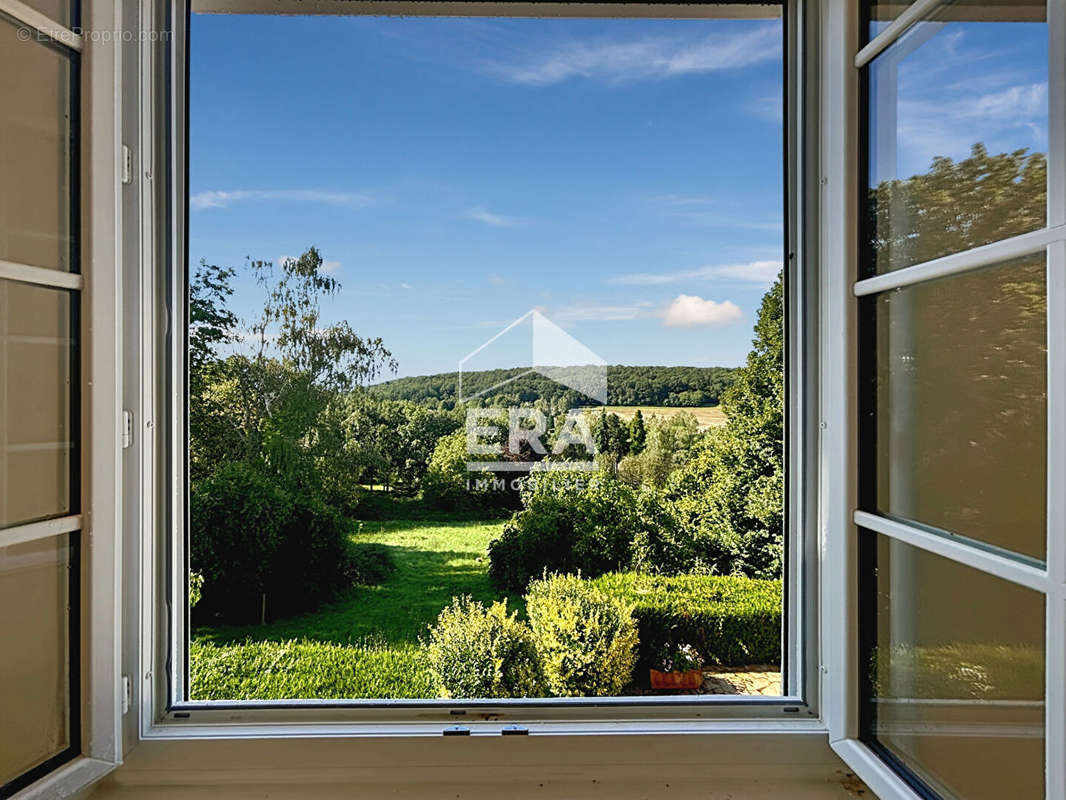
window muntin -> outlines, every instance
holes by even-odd
[[[862,307],[870,358],[877,361],[864,395],[870,398],[870,434],[863,445],[877,479],[864,506],[1042,561],[1046,550],[1047,398],[1046,257],[1042,254],[865,297]]]
[[[975,9],[966,3],[948,3],[912,26],[866,67],[869,104],[867,168],[869,186],[864,212],[864,277],[887,272],[1043,228],[1047,221],[1048,61],[1048,27],[1042,16],[1028,15],[1022,23],[1011,10]]]
[[[0,117],[0,166],[4,179],[0,186],[0,260],[72,272],[72,159],[71,140],[73,107],[72,80],[72,56],[37,32],[0,15],[0,104],[9,111]]]
[[[862,531],[864,624],[863,673],[869,691],[862,710],[864,738],[900,761],[942,796],[992,800],[1006,796],[1037,800],[1044,797],[1044,595],[879,534]]]
[[[69,625],[70,589],[69,572],[77,566],[71,559],[69,534],[0,547],[0,639],[4,644],[4,655],[0,662],[0,705],[4,710],[0,725],[0,787],[64,751],[71,745],[72,727],[69,676],[71,645]]]

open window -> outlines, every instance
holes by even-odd
[[[150,290],[187,324],[168,331],[169,349],[145,377],[167,376],[173,389],[150,401],[159,410],[173,397],[166,436],[169,521],[150,545],[170,566],[153,590],[164,638],[142,643],[154,666],[151,719],[186,727],[226,719],[306,721],[311,715],[365,722],[453,721],[469,707],[490,707],[499,724],[583,716],[660,721],[816,714],[811,584],[817,568],[802,485],[813,456],[808,421],[813,341],[799,333],[813,283],[795,222],[799,204],[798,107],[798,9],[785,5],[716,3],[682,7],[537,7],[548,19],[523,18],[529,9],[503,5],[480,20],[443,6],[439,17],[377,17],[372,14],[256,15],[256,6],[193,3],[171,56],[189,67],[172,69],[172,136],[175,180],[157,210],[182,216],[169,254],[173,278]],[[591,602],[623,613],[621,669],[586,681],[541,673],[554,636],[543,614]],[[500,660],[495,646],[535,660],[535,677],[512,685],[509,661],[486,681],[447,672],[481,674],[478,658]],[[264,36],[296,43],[268,76],[241,52]],[[616,655],[575,640],[573,654],[611,665]],[[325,72],[299,56],[316,44],[338,62]],[[649,686],[654,671],[695,683],[679,691]]]

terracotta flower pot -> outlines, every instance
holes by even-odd
[[[704,679],[702,670],[698,669],[679,671],[666,672],[654,669],[650,669],[651,688],[656,689],[698,689],[702,684]]]

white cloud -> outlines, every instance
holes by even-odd
[[[700,325],[713,326],[726,326],[739,321],[743,315],[739,307],[731,301],[727,300],[719,302],[712,300],[706,300],[698,296],[681,294],[670,303],[661,313],[664,325],[672,327],[687,327]]]
[[[341,267],[341,262],[337,260],[323,260],[322,267],[323,271],[327,273],[334,273]]]
[[[546,86],[574,78],[595,79],[615,83],[660,79],[688,74],[736,69],[779,59],[782,51],[781,28],[775,21],[741,33],[716,33],[705,36],[648,37],[626,41],[579,41],[560,46],[549,52],[535,54],[524,63],[513,60],[492,65],[490,70],[506,81],[527,85]]]
[[[467,211],[465,215],[466,218],[476,221],[495,227],[511,228],[520,226],[522,221],[514,217],[510,217],[494,213],[482,207],[476,207]]]
[[[610,283],[630,285],[662,285],[697,280],[711,280],[717,278],[722,278],[762,284],[773,283],[782,267],[782,261],[765,260],[747,263],[721,266],[708,266],[695,269],[670,273],[636,273],[617,276],[611,279]]]
[[[190,196],[190,209],[195,210],[227,207],[234,203],[250,201],[266,201],[275,200],[347,206],[355,208],[364,208],[374,205],[374,199],[368,195],[356,193],[315,190],[210,190],[196,193]]]
[[[401,282],[400,287],[406,290],[414,289],[412,285],[408,283],[402,283]]]

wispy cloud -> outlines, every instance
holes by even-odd
[[[549,314],[554,321],[561,323],[584,321],[623,321],[632,320],[646,314],[638,304],[610,306],[586,305],[577,304],[559,309]]]
[[[413,285],[412,285],[408,283],[401,283],[400,286],[402,289],[409,290],[413,289]]]
[[[707,226],[751,230],[780,231],[783,227],[781,222],[776,220],[758,220],[738,215],[734,210],[722,210],[722,201],[716,198],[700,195],[663,194],[650,197],[648,201],[655,214],[660,217],[680,219]]]
[[[508,82],[538,86],[545,86],[576,78],[594,79],[610,83],[628,83],[644,80],[654,80],[690,74],[737,69],[778,59],[781,55],[781,29],[779,23],[767,23],[740,33],[715,33],[703,36],[658,36],[627,40],[574,41],[543,52],[531,54],[524,62],[521,58],[491,63],[490,71]]]
[[[519,227],[523,221],[516,217],[506,216],[491,212],[483,207],[475,207],[467,211],[464,216],[468,219],[480,222],[493,227],[510,228]]]
[[[695,269],[668,273],[635,273],[616,276],[610,280],[611,283],[628,285],[641,285],[645,286],[662,285],[699,280],[728,279],[761,284],[771,283],[776,278],[783,265],[780,261],[767,260],[747,263],[719,266],[707,266]]]
[[[227,207],[236,203],[254,201],[286,201],[344,206],[355,208],[365,208],[375,204],[375,199],[367,194],[304,189],[296,190],[239,190],[214,190],[199,192],[190,196],[190,209],[195,210]]]
[[[743,318],[743,312],[733,301],[726,300],[719,302],[692,295],[680,294],[661,313],[664,325],[671,327],[711,326],[720,327],[732,324]]]

